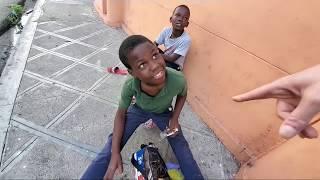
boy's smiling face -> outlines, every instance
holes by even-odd
[[[174,14],[170,17],[170,21],[174,30],[176,30],[183,31],[185,27],[187,27],[189,23],[190,13],[185,7],[177,7],[173,13]]]
[[[128,57],[128,64],[130,65],[131,69],[129,69],[129,73],[140,80],[144,83],[151,86],[156,86],[161,85],[165,83],[166,75],[165,62],[162,56],[159,52],[157,47],[153,44],[149,42],[145,42],[138,45],[132,50],[129,53],[127,59]]]

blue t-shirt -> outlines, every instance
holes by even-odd
[[[171,35],[173,30],[172,31],[172,27],[167,27],[166,29],[165,27],[156,40],[156,43],[160,45],[164,45],[165,49],[165,54],[167,54],[169,55],[173,53],[180,55],[181,55],[174,63],[178,64],[181,68],[182,70],[185,59],[186,56],[191,44],[191,39],[187,32],[185,30],[182,35],[176,38],[170,38]]]

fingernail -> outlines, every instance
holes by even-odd
[[[290,126],[286,125],[282,125],[279,130],[279,132],[280,136],[286,139],[289,139],[293,137],[298,133],[296,129]]]
[[[233,96],[232,99],[234,101],[239,101],[239,96]]]

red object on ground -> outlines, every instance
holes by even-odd
[[[121,69],[118,67],[108,67],[107,70],[109,73],[123,75],[127,75],[128,73],[129,72],[125,69]]]

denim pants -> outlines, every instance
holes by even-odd
[[[121,149],[122,149],[130,137],[139,125],[145,122],[151,118],[162,132],[168,126],[172,113],[169,109],[166,112],[159,114],[147,112],[143,110],[136,105],[131,105],[127,111],[126,118],[123,135],[121,143]],[[201,172],[189,148],[187,141],[186,141],[180,128],[179,133],[174,137],[168,137],[168,140],[179,163],[180,167],[185,179],[203,179]],[[92,162],[83,175],[81,179],[103,179],[111,159],[112,135],[111,133],[108,138],[107,142],[102,150]]]

